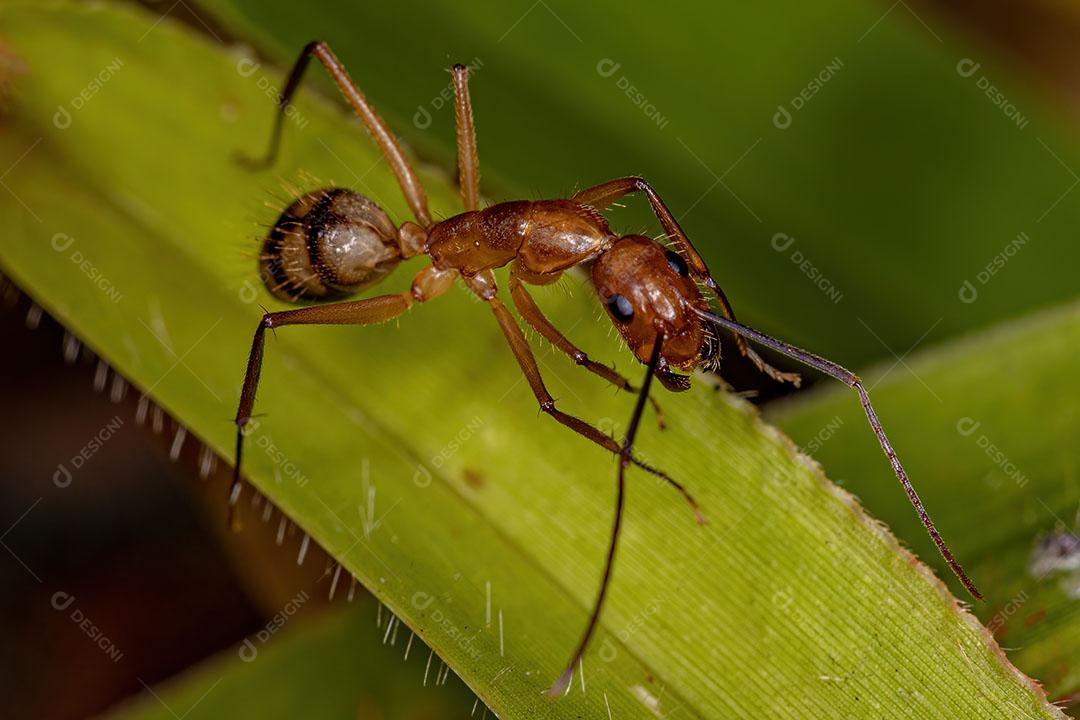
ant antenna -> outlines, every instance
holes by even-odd
[[[973,598],[982,600],[983,596],[969,578],[940,535],[908,477],[882,427],[864,386],[858,376],[838,364],[736,322],[693,307],[694,312],[702,318],[716,325],[761,344],[822,372],[846,384],[857,392],[870,425],[904,490],[917,513],[921,522],[947,564]]]
[[[596,627],[609,583],[621,527],[625,496],[625,469],[633,462],[632,449],[637,430],[648,398],[651,382],[659,364],[664,335],[658,331],[646,372],[619,456],[616,506],[611,538],[602,579],[600,589],[585,631],[565,671],[547,692],[548,697],[557,697],[565,691],[572,677],[573,669],[580,661]]]

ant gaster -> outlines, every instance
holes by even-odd
[[[586,627],[566,669],[549,691],[554,695],[564,690],[596,627],[610,578],[622,519],[625,469],[632,463],[673,485],[690,504],[699,522],[705,521],[695,501],[680,483],[633,456],[632,447],[654,375],[671,392],[689,389],[691,370],[714,367],[720,350],[714,327],[732,332],[739,351],[772,379],[799,384],[799,376],[774,369],[746,344],[748,338],[839,380],[856,391],[874,433],[920,519],[948,565],[974,598],[982,598],[935,528],[884,433],[859,377],[837,364],[737,323],[730,304],[680,225],[650,184],[640,177],[624,177],[582,190],[568,199],[503,202],[481,209],[477,150],[466,67],[457,64],[451,71],[455,96],[459,182],[465,212],[437,222],[431,219],[424,190],[399,144],[326,44],[313,41],[303,49],[281,93],[267,156],[254,166],[268,168],[276,157],[286,111],[312,56],[322,63],[365,126],[388,163],[416,220],[396,226],[373,201],[349,189],[329,188],[302,195],[281,214],[265,242],[260,262],[261,277],[272,294],[289,302],[338,301],[265,314],[255,332],[237,414],[236,462],[229,502],[234,505],[239,492],[243,429],[250,420],[263,356],[265,329],[293,325],[338,324],[367,325],[385,322],[446,292],[458,280],[489,305],[543,413],[619,457],[615,516],[600,589]],[[534,356],[518,323],[500,300],[493,269],[510,265],[509,288],[511,299],[524,321],[579,365],[638,398],[622,444],[590,424],[559,409],[546,387]],[[588,357],[546,319],[525,287],[556,282],[564,272],[579,264],[591,265],[591,280],[616,329],[647,371],[640,391],[615,370]],[[671,247],[641,235],[616,235],[600,212],[631,193],[644,193]],[[339,301],[380,281],[403,259],[425,255],[432,261],[415,276],[410,291],[351,301]]]

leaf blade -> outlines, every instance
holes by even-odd
[[[760,667],[782,680],[781,709],[794,716],[836,706],[860,717],[899,709],[859,701],[896,692],[895,663],[904,663],[900,689],[919,688],[904,701],[927,717],[1008,716],[1006,707],[1054,718],[1054,709],[997,657],[995,647],[932,581],[810,467],[802,466],[746,405],[703,388],[666,404],[671,431],[642,437],[642,449],[679,477],[691,479],[715,525],[696,529],[684,506],[667,489],[637,480],[609,606],[588,675],[592,690],[546,704],[539,692],[560,670],[595,590],[610,510],[611,459],[535,417],[535,406],[484,310],[458,292],[402,323],[364,331],[301,329],[277,339],[268,356],[260,409],[266,413],[249,469],[256,484],[446,658],[500,717],[597,713],[608,704],[619,717],[649,717],[653,697],[663,710],[705,716],[770,712],[777,708],[777,683],[763,680]],[[222,455],[231,452],[230,412],[257,308],[239,301],[254,262],[229,254],[237,221],[259,194],[228,160],[240,123],[269,105],[257,84],[235,72],[236,60],[162,22],[152,45],[135,42],[152,20],[139,12],[62,7],[4,9],[9,42],[30,61],[32,80],[0,145],[13,157],[44,136],[8,179],[20,198],[43,219],[37,224],[19,201],[5,197],[1,217],[20,232],[0,239],[5,267],[28,291]],[[307,138],[311,168],[322,174],[374,158],[371,148],[344,145],[347,128],[334,114],[308,101],[312,135],[343,140],[332,153]],[[54,109],[85,83],[85,69],[109,62],[119,46],[127,53],[128,87],[120,74],[62,133],[47,128]],[[577,409],[621,419],[628,406],[556,360],[543,365]],[[55,229],[73,228],[76,247],[127,299],[107,302],[82,265],[52,246]],[[356,528],[365,502],[363,456],[390,511],[369,538]],[[874,649],[888,660],[846,683],[823,683],[813,669],[864,670],[867,638],[888,631]],[[776,640],[776,648],[727,642],[748,613]],[[587,301],[545,299],[565,327],[596,312]],[[372,169],[366,187],[400,217],[388,172]],[[163,69],[184,65],[191,79],[179,87],[160,88]],[[502,639],[485,615],[488,584],[505,623]],[[439,206],[448,207],[453,191],[428,172]],[[603,333],[584,321],[576,333],[604,348]],[[900,626],[910,607],[926,608],[916,627]],[[790,594],[803,615],[772,599],[778,591]],[[272,447],[310,480],[299,484]],[[430,466],[433,482],[412,482],[421,465]],[[477,416],[483,421],[467,442],[459,434]],[[685,441],[694,453],[671,453],[672,437]],[[643,598],[665,608],[641,619]],[[808,547],[798,573],[790,549]],[[789,567],[783,585],[767,570]],[[471,487],[467,470],[480,471],[481,487]],[[81,39],[77,62],[63,50]],[[174,135],[158,143],[158,122]],[[814,513],[788,523],[794,509]],[[119,161],[103,163],[102,146]],[[879,609],[898,622],[882,625]],[[427,371],[439,347],[439,369]],[[168,183],[154,182],[167,167]]]

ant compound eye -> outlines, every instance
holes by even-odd
[[[607,303],[609,310],[616,320],[623,322],[628,322],[633,318],[634,310],[628,299],[621,295],[617,294],[611,297]]]
[[[685,260],[683,257],[674,251],[669,250],[665,252],[665,256],[669,264],[672,268],[679,276],[684,277],[688,276],[689,270]]]

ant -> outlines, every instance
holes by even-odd
[[[350,189],[328,188],[302,195],[283,211],[263,244],[259,275],[272,295],[289,302],[337,301],[278,312],[266,312],[256,328],[236,417],[236,460],[229,502],[232,509],[239,493],[244,430],[251,417],[263,356],[265,331],[289,325],[370,325],[387,321],[448,291],[458,279],[490,307],[543,413],[618,457],[615,515],[600,588],[586,627],[564,673],[547,692],[555,696],[565,689],[595,630],[611,576],[624,507],[625,473],[631,464],[657,476],[679,491],[691,506],[699,523],[705,522],[696,502],[682,484],[633,456],[634,441],[654,376],[669,391],[686,391],[690,385],[689,371],[716,368],[720,346],[714,327],[733,333],[739,352],[770,378],[799,386],[800,376],[771,367],[747,344],[749,339],[843,382],[856,391],[872,429],[919,518],[948,565],[974,599],[982,597],[936,529],[885,434],[860,378],[842,366],[738,323],[729,302],[680,225],[652,186],[641,177],[624,177],[581,190],[568,199],[508,201],[480,208],[478,158],[466,67],[458,64],[451,69],[455,100],[459,186],[465,212],[439,221],[431,220],[425,191],[395,138],[325,42],[314,41],[302,50],[280,95],[268,151],[262,161],[246,161],[253,168],[268,168],[277,157],[285,114],[312,56],[321,62],[381,150],[415,218],[396,226],[377,204]],[[520,326],[499,298],[493,270],[510,264],[509,286],[511,301],[528,324],[578,365],[638,398],[622,444],[590,424],[557,408]],[[640,390],[609,366],[593,361],[544,317],[525,285],[548,285],[577,265],[588,265],[598,297],[630,350],[647,368]],[[644,235],[616,235],[601,213],[623,196],[644,193],[672,248]],[[357,300],[341,301],[380,281],[404,259],[427,255],[431,262],[415,276],[409,291]],[[663,415],[652,401],[661,428]]]

